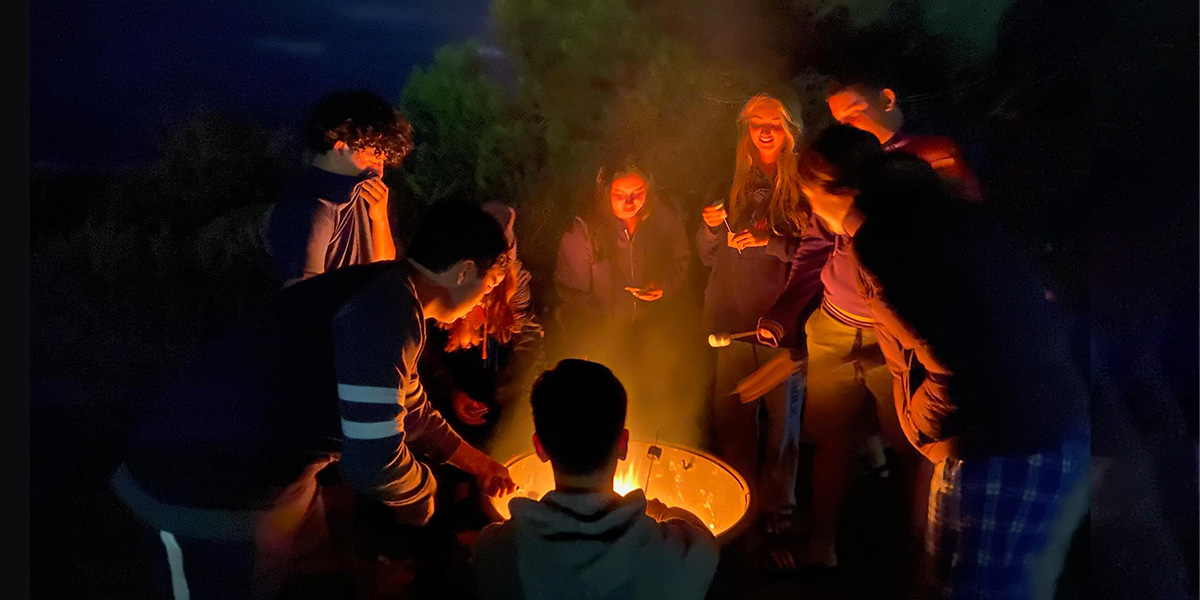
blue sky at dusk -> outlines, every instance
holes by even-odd
[[[393,0],[389,2],[320,2],[312,0],[191,0],[90,2],[49,0],[31,5],[31,150],[34,167],[58,170],[109,169],[141,164],[152,154],[155,133],[200,106],[250,118],[272,127],[296,125],[323,94],[338,87],[368,88],[394,102],[413,67],[429,63],[438,46],[473,38],[492,43],[487,0]]]

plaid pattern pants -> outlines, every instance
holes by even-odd
[[[1073,533],[1081,522],[1087,510],[1089,446],[1085,435],[1071,439],[1056,450],[1030,455],[1000,456],[965,460],[949,459],[937,465],[931,485],[926,542],[928,564],[926,597],[944,599],[1014,600],[1050,600]]]

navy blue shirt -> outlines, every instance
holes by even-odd
[[[306,278],[351,265],[371,263],[374,259],[369,204],[361,193],[361,184],[376,176],[368,171],[356,176],[341,175],[314,166],[309,168],[290,184],[274,208],[267,227],[267,244],[276,275],[284,282]]]
[[[135,433],[126,462],[134,480],[151,496],[170,505],[233,510],[269,510],[279,504],[283,490],[335,459],[343,477],[355,490],[393,506],[432,511],[435,484],[429,467],[415,460],[414,451],[435,462],[444,462],[458,449],[461,439],[427,400],[416,370],[425,339],[424,316],[411,280],[412,270],[406,262],[386,261],[343,269],[285,288],[271,308],[233,328],[224,338],[208,346],[171,385],[165,395],[148,406]]]

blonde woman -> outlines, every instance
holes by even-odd
[[[759,317],[770,307],[785,287],[798,231],[786,232],[772,221],[771,214],[788,214],[805,203],[796,172],[795,148],[801,128],[780,100],[762,93],[749,99],[739,114],[735,172],[728,198],[702,209],[704,224],[696,234],[701,262],[711,270],[705,294],[705,319],[710,332],[735,333],[755,330]],[[758,398],[749,399],[733,393],[739,381],[788,350],[755,344],[751,338],[717,349],[714,389],[714,411],[717,439],[722,456],[754,483],[758,507],[768,532],[781,532],[789,526],[794,505],[802,388],[777,385]],[[765,440],[766,451],[760,465],[759,448]],[[762,410],[766,413],[766,427],[759,426]],[[789,207],[787,213],[771,207]]]

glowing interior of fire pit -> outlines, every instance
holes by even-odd
[[[619,463],[614,480],[614,490],[623,495],[639,487],[645,490],[648,498],[655,498],[668,505],[684,508],[702,519],[717,536],[730,530],[745,516],[750,502],[749,487],[743,477],[723,461],[699,450],[665,443],[654,444],[630,441],[626,460]],[[515,457],[506,463],[512,478],[521,488],[516,495],[492,500],[501,518],[509,518],[508,501],[514,497],[528,497],[536,500],[555,487],[550,464],[541,461],[533,452]],[[650,452],[653,446],[661,449],[661,456],[656,458]]]

